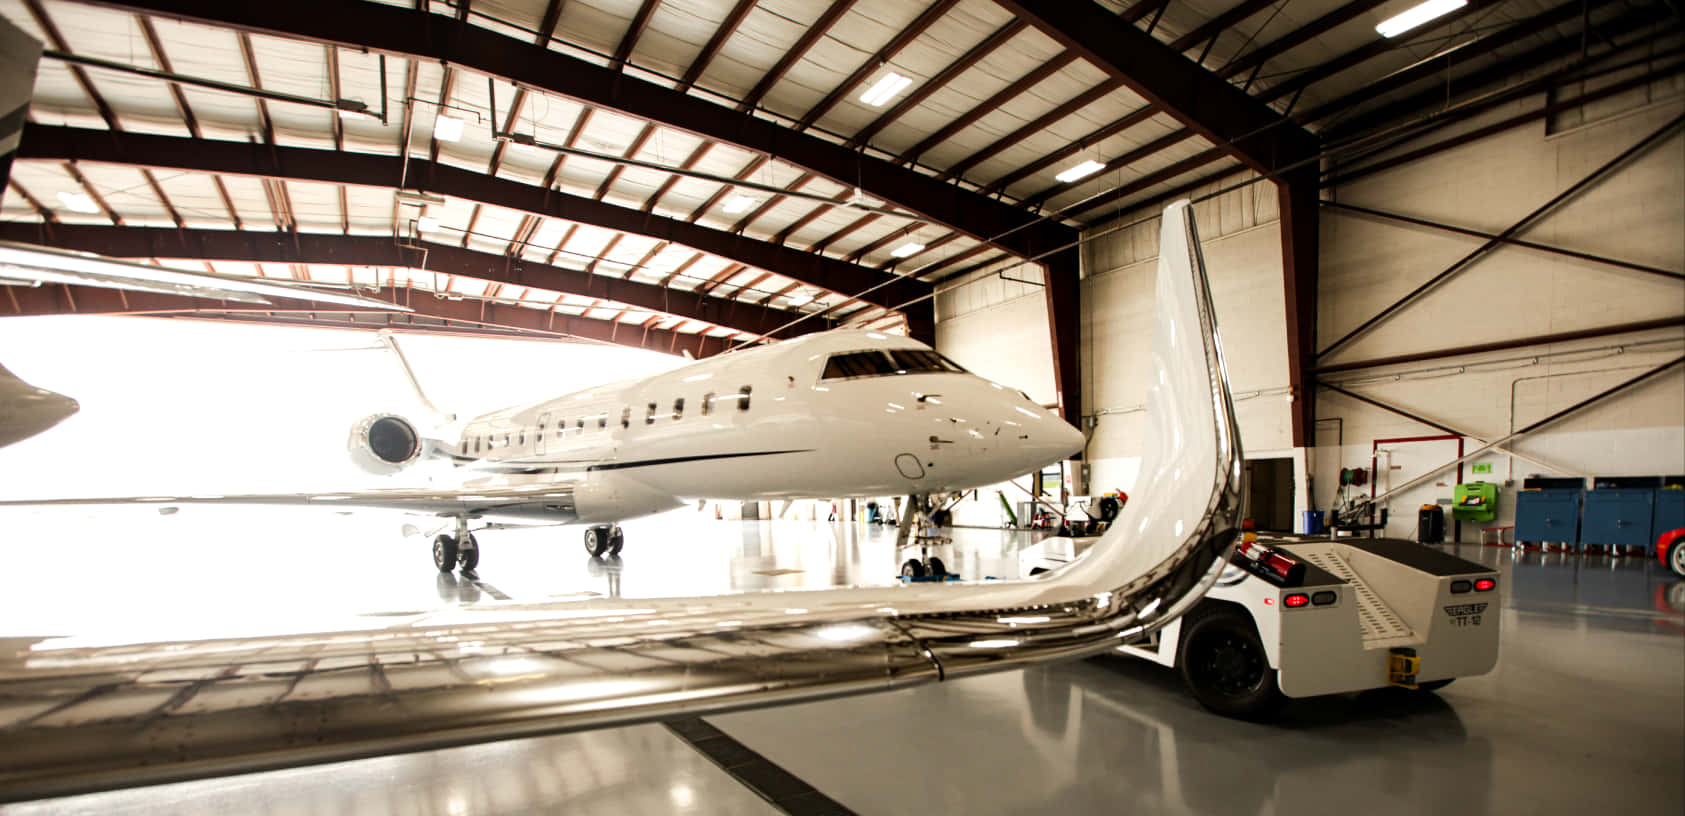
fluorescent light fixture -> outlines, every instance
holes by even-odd
[[[813,301],[813,295],[790,295],[790,306],[805,306]]]
[[[1376,27],[1376,31],[1384,37],[1392,38],[1411,30],[1425,23],[1468,5],[1466,0],[1428,0],[1380,23]]]
[[[889,72],[874,84],[860,97],[860,101],[875,107],[880,107],[911,84],[912,78],[902,76],[894,72]]]
[[[923,244],[910,242],[899,247],[892,251],[892,256],[898,258],[905,258],[922,251],[927,247]]]
[[[399,190],[394,195],[396,200],[401,203],[422,206],[429,204],[445,204],[444,196],[413,190]]]
[[[1106,166],[1102,163],[1094,160],[1087,160],[1056,175],[1058,181],[1069,183],[1090,175],[1101,170]]]
[[[740,195],[734,197],[725,204],[723,208],[724,212],[734,214],[744,212],[751,206],[756,203],[756,199],[748,196]]]
[[[64,206],[75,212],[93,214],[99,213],[100,209],[93,201],[90,196],[84,193],[60,192],[56,195]]]
[[[429,216],[420,216],[417,220],[417,230],[420,232],[434,232],[440,230],[440,223],[437,218]]]
[[[464,126],[464,121],[450,116],[440,115],[435,119],[434,128],[434,137],[441,141],[456,142],[461,138]]]
[[[344,120],[359,118],[363,115],[361,111],[351,110],[353,109],[340,108],[338,111],[338,117]]]

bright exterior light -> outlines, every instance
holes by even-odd
[[[1467,5],[1467,0],[1428,0],[1386,20],[1376,26],[1376,31],[1383,36],[1389,38],[1395,37],[1430,21]]]
[[[442,141],[455,142],[459,140],[463,132],[464,124],[463,120],[448,116],[441,115],[436,118],[434,126],[434,137]]]
[[[811,303],[814,299],[811,295],[799,294],[788,297],[788,303],[793,306],[802,306]]]
[[[723,208],[724,212],[733,214],[740,213],[745,211],[757,201],[750,196],[739,195],[734,197],[725,204]]]
[[[74,212],[96,214],[101,211],[88,194],[82,193],[60,192],[56,194],[63,205]]]
[[[1104,168],[1104,164],[1094,160],[1087,160],[1056,175],[1057,180],[1068,183],[1088,176]]]
[[[902,76],[894,72],[890,72],[880,79],[860,97],[860,101],[872,106],[880,107],[911,84],[912,78]]]
[[[421,232],[433,232],[438,231],[440,227],[440,223],[437,218],[429,216],[420,216],[417,220],[417,229]]]
[[[906,243],[892,251],[892,256],[898,258],[905,258],[922,251],[926,248],[924,244],[916,243]]]

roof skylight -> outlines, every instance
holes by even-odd
[[[434,121],[434,137],[441,141],[456,142],[461,138],[464,127],[464,121],[455,117],[440,115]]]

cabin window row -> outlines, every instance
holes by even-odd
[[[714,392],[705,393],[700,406],[700,414],[704,416],[713,415],[720,400],[737,400],[737,412],[748,412],[751,404],[752,386],[745,385],[740,388],[736,394],[729,394],[722,397]],[[647,403],[643,420],[645,425],[653,425],[657,419],[668,418],[676,421],[682,419],[685,411],[686,401],[682,396],[673,401],[670,413],[661,414],[659,404],[655,402]],[[631,416],[631,407],[626,407],[622,414],[622,428],[630,428]]]
[[[477,435],[472,438],[471,451],[476,454],[490,451],[498,446],[499,438],[503,447],[522,446],[526,444],[528,435],[525,431],[497,434]],[[729,394],[722,397],[713,392],[705,393],[699,412],[704,416],[711,416],[720,400],[736,400],[738,412],[747,412],[751,405],[752,386],[744,385],[734,394]],[[606,430],[608,423],[608,414],[579,418],[573,421],[576,434],[583,434],[588,420],[593,419],[597,430]],[[673,400],[671,413],[664,415],[674,420],[682,419],[686,404],[685,398],[681,397]],[[643,424],[652,425],[660,418],[658,403],[650,402],[646,407]],[[632,408],[627,406],[622,409],[619,425],[624,429],[631,427]],[[554,426],[559,439],[564,437],[568,427],[568,420],[562,419]],[[533,434],[535,441],[544,442],[546,426],[541,423]]]

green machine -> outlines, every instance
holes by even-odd
[[[1497,515],[1498,488],[1497,484],[1486,482],[1471,482],[1454,486],[1453,520],[1458,521],[1488,522],[1495,520]]]

